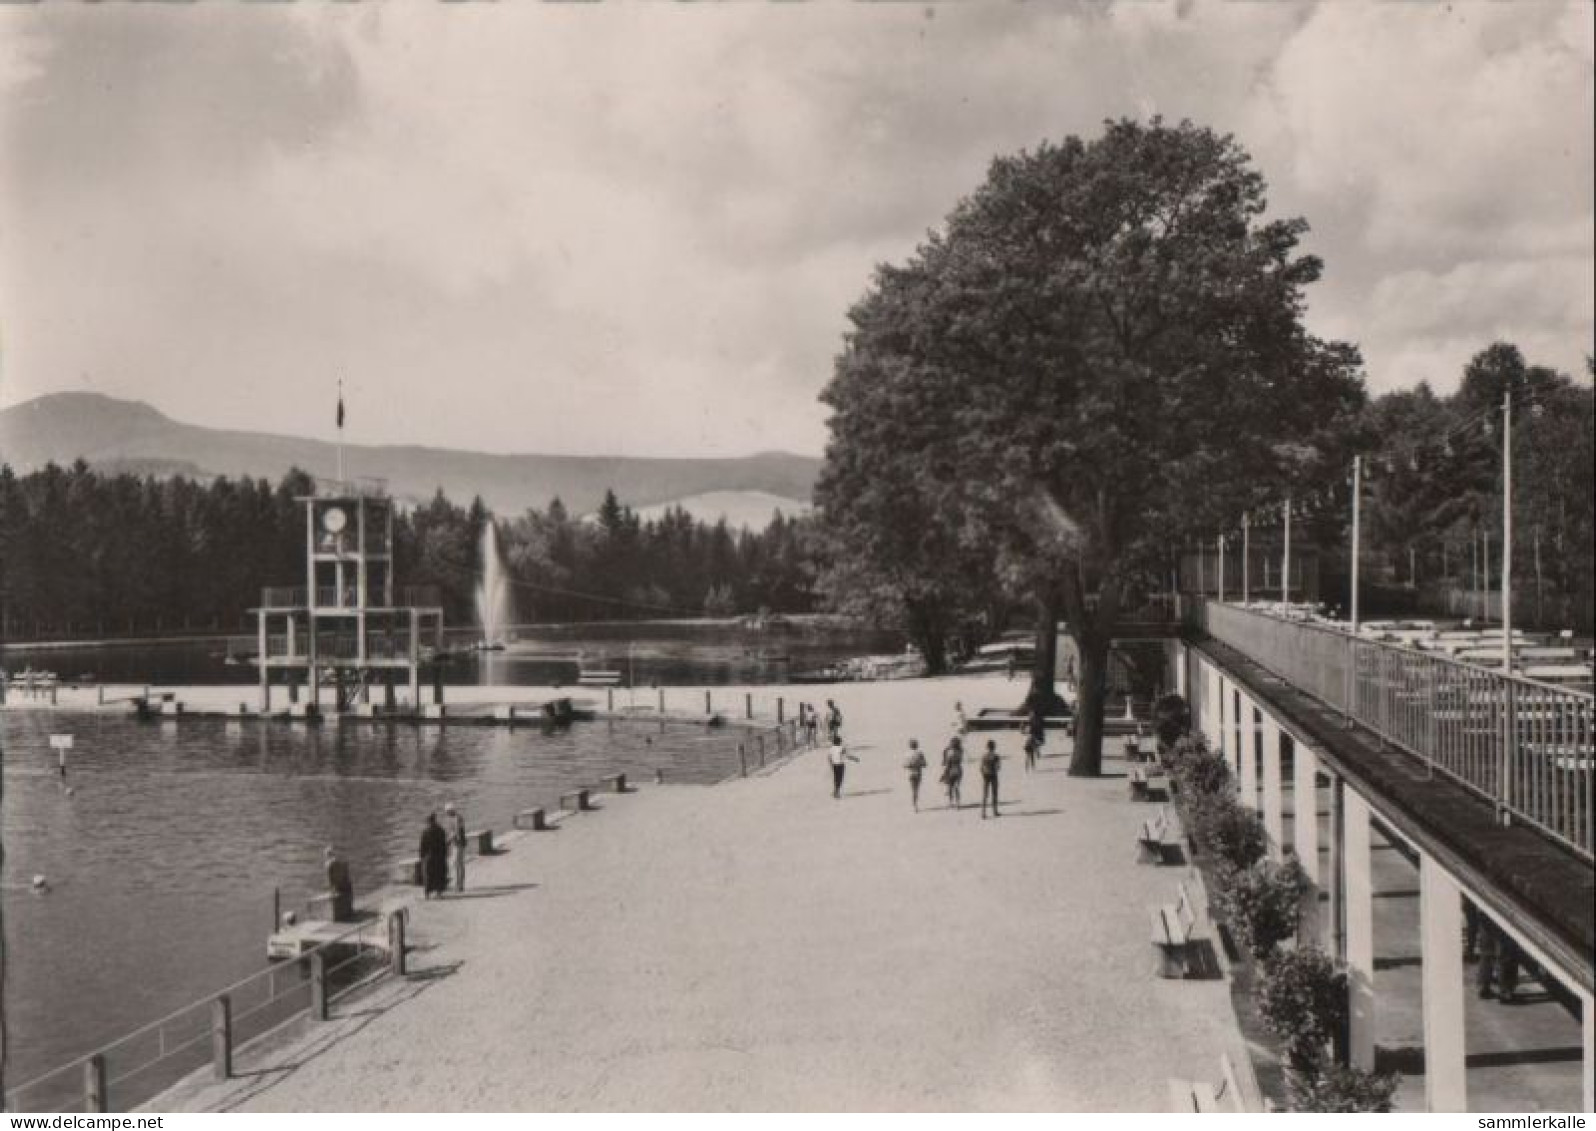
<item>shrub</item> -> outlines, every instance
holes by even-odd
[[[1313,1076],[1322,1067],[1330,1044],[1341,1031],[1348,1017],[1347,975],[1321,948],[1311,946],[1279,951],[1266,962],[1257,992],[1258,1011],[1267,1026],[1280,1040],[1290,1068]]]
[[[1234,871],[1227,879],[1220,902],[1224,913],[1237,937],[1257,959],[1262,960],[1270,956],[1280,944],[1294,937],[1297,931],[1301,902],[1310,887],[1308,877],[1294,857],[1288,857],[1283,865],[1260,859],[1247,869]]]
[[[1152,714],[1153,728],[1161,747],[1166,750],[1172,748],[1180,738],[1188,732],[1190,724],[1190,709],[1184,698],[1178,694],[1171,693],[1163,696],[1154,703]]]
[[[1315,1071],[1289,1072],[1287,1081],[1291,1107],[1294,1112],[1320,1113],[1391,1112],[1393,1093],[1401,1080],[1399,1074],[1369,1072],[1358,1068],[1321,1065]]]
[[[1177,739],[1166,755],[1166,762],[1179,792],[1187,796],[1198,794],[1218,794],[1228,792],[1230,784],[1230,771],[1223,757],[1211,751],[1203,735],[1189,733]]]
[[[1254,812],[1244,807],[1228,794],[1192,796],[1188,820],[1194,823],[1190,829],[1199,849],[1213,855],[1220,868],[1231,873],[1243,873],[1267,855],[1267,835],[1261,818]],[[1224,882],[1229,887],[1230,875],[1225,875]]]

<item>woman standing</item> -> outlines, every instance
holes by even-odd
[[[963,754],[962,739],[957,735],[953,735],[943,753],[943,767],[941,780],[946,785],[948,806],[955,810],[960,808],[961,796],[961,785],[963,769]]]
[[[912,804],[914,811],[918,813],[918,797],[922,780],[923,772],[927,765],[927,761],[923,752],[919,747],[917,740],[911,739],[909,745],[909,756],[904,766],[908,770]]]

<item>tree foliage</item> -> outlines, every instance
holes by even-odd
[[[1265,220],[1264,182],[1234,141],[1188,123],[1172,126],[1113,121],[1095,141],[1074,138],[994,161],[985,181],[903,265],[879,267],[868,291],[850,313],[851,328],[824,399],[834,411],[821,504],[825,521],[847,530],[854,511],[871,514],[871,493],[902,491],[912,522],[945,527],[924,539],[981,547],[992,562],[1004,562],[1048,612],[1061,608],[1082,655],[1082,674],[1073,773],[1096,773],[1100,763],[1102,699],[1108,649],[1120,607],[1154,582],[1181,532],[1210,527],[1217,515],[1238,513],[1265,486],[1301,469],[1304,453],[1331,449],[1363,401],[1355,350],[1313,338],[1302,328],[1303,289],[1318,277],[1321,264],[1295,250],[1306,225],[1301,220]],[[840,538],[841,549],[878,570],[889,560],[870,539]]]

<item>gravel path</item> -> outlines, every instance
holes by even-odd
[[[415,906],[416,976],[340,1006],[332,1023],[246,1051],[237,1067],[249,1076],[218,1086],[196,1077],[151,1107],[167,1110],[1164,1110],[1169,1076],[1215,1079],[1220,1050],[1238,1041],[1223,982],[1166,982],[1153,977],[1147,908],[1173,898],[1177,874],[1134,863],[1134,829],[1147,811],[1126,801],[1124,781],[1069,779],[1059,737],[1036,773],[1025,773],[1016,735],[1002,735],[1004,817],[983,821],[976,806],[948,812],[930,771],[918,815],[912,812],[902,762],[908,737],[918,736],[934,764],[960,698],[968,709],[1011,703],[1023,687],[997,680],[937,680],[801,689],[793,697],[838,699],[858,765],[849,765],[844,798],[833,800],[823,751],[811,751],[770,772],[711,788],[646,786],[473,867],[471,897]],[[978,801],[979,781],[969,774],[965,797]]]

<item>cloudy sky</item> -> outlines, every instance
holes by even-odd
[[[991,156],[1073,133],[1093,135],[1107,116],[1189,118],[1237,135],[1268,179],[1276,212],[1307,216],[1328,272],[1311,296],[1311,327],[1361,344],[1375,390],[1428,381],[1448,390],[1468,356],[1497,337],[1519,342],[1531,360],[1575,371],[1593,346],[1593,10],[1587,3],[1417,3],[839,4],[161,5],[0,7],[0,406],[69,388],[143,399],[180,418],[211,425],[331,436],[335,376],[347,376],[351,439],[522,451],[729,455],[773,448],[819,453],[826,435],[819,404],[849,307],[877,262],[901,259],[982,176]]]

